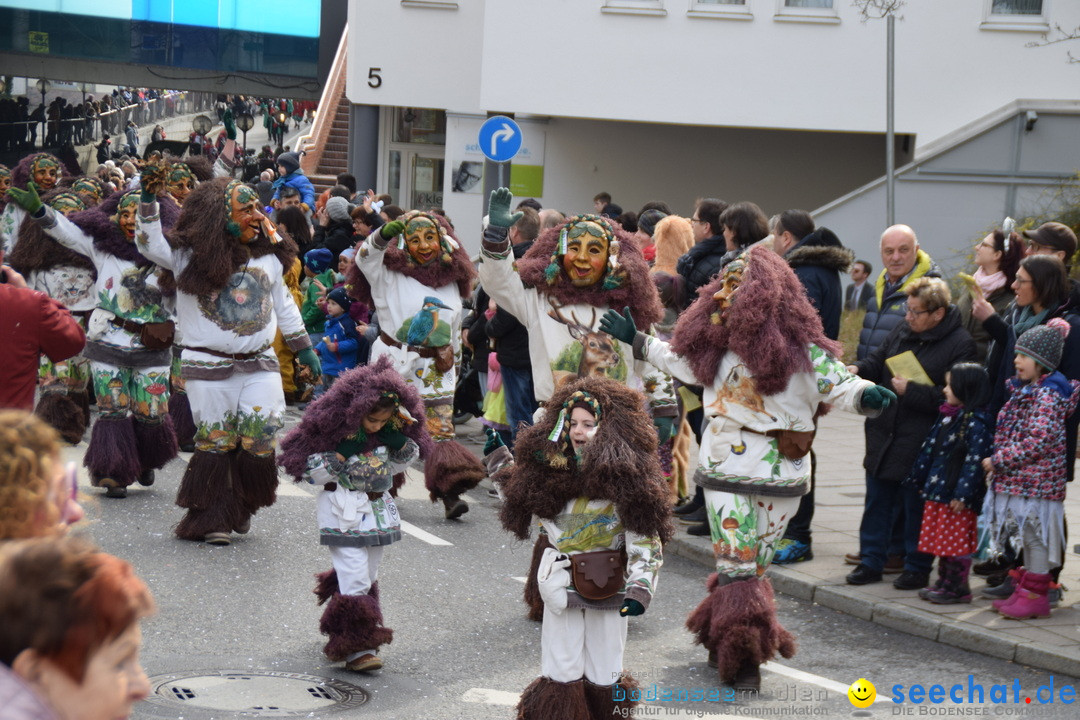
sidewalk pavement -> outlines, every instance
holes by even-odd
[[[894,629],[961,648],[1080,678],[1080,610],[1071,606],[1068,590],[1060,605],[1048,619],[1018,621],[1004,618],[992,609],[989,600],[977,596],[984,585],[981,578],[972,575],[973,600],[971,604],[937,605],[921,600],[915,591],[896,591],[891,582],[895,575],[886,575],[882,582],[861,586],[846,585],[845,577],[854,567],[844,563],[844,554],[859,551],[858,532],[865,488],[862,460],[864,452],[863,419],[856,414],[834,411],[822,419],[814,446],[818,460],[816,506],[813,524],[813,560],[783,566],[773,565],[766,572],[778,592],[797,597]],[[696,561],[711,569],[715,566],[710,539],[686,534],[686,525],[678,523],[676,537],[665,547],[666,551]],[[1061,581],[1073,593],[1080,593],[1080,557],[1067,551]],[[1066,516],[1080,517],[1080,498],[1076,492],[1069,492],[1065,502]]]

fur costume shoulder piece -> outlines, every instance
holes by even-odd
[[[671,343],[672,350],[687,360],[698,382],[706,386],[714,384],[721,360],[728,349],[737,354],[750,369],[757,389],[762,395],[774,395],[785,390],[793,373],[812,371],[808,348],[812,342],[834,357],[840,357],[841,346],[825,336],[820,317],[806,296],[803,287],[786,261],[767,247],[755,244],[742,256],[748,261],[741,283],[721,323],[717,321],[718,305],[713,296],[724,284],[723,273],[698,290],[698,297],[680,317],[674,331]]]
[[[92,208],[72,214],[69,219],[76,225],[93,238],[94,247],[100,252],[134,263],[141,268],[153,263],[138,251],[134,242],[127,239],[117,223],[113,218],[124,193],[117,191]]]
[[[430,217],[436,219],[442,227],[442,231],[458,245],[450,254],[450,264],[445,264],[440,261],[434,261],[422,266],[416,264],[406,250],[400,249],[392,239],[383,252],[383,264],[386,269],[414,279],[427,287],[439,288],[456,282],[460,296],[464,299],[470,296],[477,273],[474,265],[449,224],[442,216],[431,214]],[[373,308],[370,285],[356,263],[351,263],[347,274],[346,287],[351,297]]]
[[[339,443],[356,433],[364,419],[384,392],[394,392],[400,399],[401,405],[415,421],[411,423],[399,422],[403,433],[418,444],[421,459],[427,457],[433,445],[426,428],[423,403],[417,390],[402,377],[388,356],[381,356],[371,364],[354,368],[343,373],[324,395],[310,403],[300,423],[282,439],[278,462],[298,482],[305,471],[308,456],[316,453],[333,451]]]
[[[231,177],[213,178],[197,186],[187,198],[172,233],[167,236],[173,249],[192,249],[191,260],[177,280],[178,290],[194,295],[205,295],[222,289],[233,274],[241,269],[249,259],[274,254],[281,263],[283,271],[291,268],[298,252],[296,243],[286,236],[281,243],[274,244],[261,232],[253,241],[245,245],[227,232],[226,227],[231,218],[223,195]],[[158,204],[163,208],[169,203],[176,204],[171,197],[161,196]]]
[[[500,511],[500,518],[505,528],[522,539],[527,537],[533,516],[553,520],[568,503],[578,497],[607,500],[614,503],[621,521],[628,530],[644,536],[658,536],[663,542],[671,538],[670,508],[656,451],[657,435],[642,394],[608,378],[590,377],[567,383],[558,388],[546,404],[548,409],[537,424],[519,431],[515,445],[516,464],[505,477],[503,488],[506,499]],[[559,419],[559,409],[578,390],[588,392],[599,402],[601,413],[595,437],[584,447],[579,465],[572,457],[566,463],[550,461],[551,443],[548,439]]]
[[[569,283],[561,269],[558,281],[553,284],[548,283],[545,273],[557,249],[564,224],[541,233],[523,257],[515,261],[522,283],[542,294],[553,296],[559,305],[582,303],[602,309],[615,309],[621,312],[624,307],[629,307],[638,327],[644,330],[662,318],[663,310],[655,286],[649,275],[649,266],[635,240],[627,232],[615,230],[615,238],[619,243],[618,259],[624,279],[620,287],[606,290],[600,282],[592,286],[580,288]]]

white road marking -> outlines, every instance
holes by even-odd
[[[462,699],[464,702],[494,705],[512,706],[516,706],[520,697],[519,693],[509,692],[491,689],[477,688],[472,688],[463,694]]]
[[[845,697],[850,686],[817,675],[792,668],[773,662],[768,662],[761,668],[796,680],[814,684]],[[890,699],[879,694],[874,703],[890,702]]]
[[[431,545],[438,546],[452,546],[453,544],[421,529],[406,521],[401,520],[401,528],[403,532]]]
[[[511,576],[511,579],[519,582],[523,584],[527,583],[527,578],[524,576]]]
[[[303,486],[295,483],[292,480],[280,482],[277,488],[277,496],[308,497],[312,497],[312,493],[306,491]]]

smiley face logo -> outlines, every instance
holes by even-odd
[[[857,708],[866,708],[873,704],[876,698],[876,689],[874,685],[864,678],[860,678],[850,686],[847,693],[851,704]]]

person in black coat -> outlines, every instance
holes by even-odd
[[[923,503],[916,488],[903,483],[911,468],[944,400],[945,374],[955,363],[973,361],[977,355],[974,341],[962,324],[958,310],[952,305],[948,286],[940,278],[920,278],[906,288],[905,318],[872,353],[848,368],[859,376],[895,390],[899,400],[876,418],[868,419],[865,424],[865,443],[866,497],[860,529],[860,565],[846,578],[849,584],[860,585],[881,580],[895,516],[902,516],[905,553],[905,570],[893,583],[899,589],[918,589],[927,585],[933,557],[917,550]],[[907,351],[913,353],[933,385],[924,385],[893,375],[885,361]]]
[[[722,231],[720,216],[729,207],[724,201],[715,199],[705,199],[699,203],[691,219],[692,230],[694,234],[695,244],[689,251],[678,260],[676,267],[678,273],[686,280],[688,305],[696,299],[698,288],[707,284],[718,274],[722,266],[721,261],[728,250]]]
[[[839,337],[842,303],[841,273],[847,273],[854,258],[854,251],[844,247],[837,236],[827,228],[816,228],[812,216],[803,210],[788,210],[774,218],[770,223],[774,250],[784,258],[792,268],[821,319],[826,337],[835,341]],[[810,491],[801,497],[798,510],[789,523],[774,555],[774,563],[783,564],[813,559],[811,527],[814,513],[817,459],[812,449]]]

